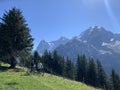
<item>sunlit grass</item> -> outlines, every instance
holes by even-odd
[[[96,90],[95,88],[88,86],[79,82],[77,82],[70,80],[60,77],[49,74],[44,74],[44,76],[37,74],[33,75],[29,75],[25,73],[27,72],[22,70],[19,72],[17,72],[13,70],[7,70],[3,71],[0,71],[0,90]],[[4,65],[7,66],[9,65]]]

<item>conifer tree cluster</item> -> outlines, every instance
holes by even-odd
[[[69,79],[75,80],[81,82],[85,83],[92,86],[104,89],[105,90],[120,90],[120,78],[118,74],[116,73],[114,69],[111,71],[111,75],[109,76],[105,73],[104,69],[100,61],[98,59],[95,63],[95,60],[92,58],[87,59],[85,55],[79,56],[78,54],[76,62],[73,63],[72,60],[67,57],[68,58],[65,58],[61,56],[55,51],[52,53],[45,51],[45,52],[40,58],[40,59],[43,64],[44,68],[47,73],[49,73],[57,75],[68,78]]]

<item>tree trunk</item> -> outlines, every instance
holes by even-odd
[[[11,61],[10,64],[10,68],[15,69],[16,65],[16,60],[13,56],[10,60]]]

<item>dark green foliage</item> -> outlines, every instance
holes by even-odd
[[[65,66],[64,62],[64,58],[59,55],[58,54],[55,50],[53,53],[53,64],[54,62],[53,67],[53,71],[57,73],[55,74],[62,75],[63,75],[64,67],[65,67],[64,64]]]
[[[32,41],[33,43],[33,39],[31,35],[30,34],[30,29],[29,29],[23,16],[22,17],[22,13],[19,9],[13,8],[12,9],[7,12],[7,11],[4,13],[2,19],[1,17],[0,30],[0,54],[2,54],[2,58],[6,57],[7,58],[10,60],[11,68],[15,68],[16,59],[20,54],[22,51],[29,52],[31,51],[33,45]]]
[[[46,50],[44,54],[45,55],[43,55],[41,60],[43,64],[44,68],[46,72],[54,74],[61,75],[65,77],[67,77],[71,79],[75,79],[75,68],[74,63],[69,60],[70,61],[67,60],[66,62],[63,56],[62,58],[55,50],[51,55],[50,51],[49,54]]]
[[[116,73],[114,69],[112,69],[111,74],[111,79],[113,87],[113,90],[120,90],[120,78],[118,74]]]
[[[42,61],[44,68],[46,72],[59,75],[63,75],[64,76],[65,75],[64,70],[65,72],[65,61],[63,57],[62,57],[55,51],[52,53],[49,52],[48,54],[47,49],[42,57],[41,61]]]
[[[87,74],[87,83],[93,86],[97,86],[98,81],[97,80],[97,74],[96,65],[92,57],[91,59],[90,57],[89,62]]]
[[[81,56],[78,55],[76,67],[77,69],[77,80],[76,78],[77,81],[86,82],[87,80],[86,81],[87,75],[87,61],[85,55]]]
[[[37,51],[35,51],[33,56],[34,60],[34,62],[36,65],[36,70],[37,68],[37,64],[39,60],[40,62],[41,58]]]
[[[71,60],[67,58],[66,62],[65,75],[66,77],[74,80],[75,78],[75,68],[74,64]]]
[[[107,79],[106,83],[107,81],[107,85],[105,87],[106,90],[113,90],[113,87],[112,82],[108,76],[107,77],[106,81]]]
[[[48,53],[47,50],[46,50],[43,55],[41,60],[43,64],[45,72],[46,71],[47,72],[51,72],[51,66],[50,68],[51,64],[51,59],[52,61],[51,57],[51,53]]]
[[[34,62],[37,63],[38,63],[39,60],[41,60],[41,58],[37,51],[35,51],[33,56],[34,58]]]
[[[107,89],[108,85],[107,78],[107,76],[102,66],[100,61],[97,60],[97,67],[98,81],[98,85],[97,86],[104,89]]]
[[[78,55],[77,61],[76,63],[76,67],[74,64],[67,56],[67,59],[65,59],[62,57],[55,51],[52,53],[45,51],[45,52],[41,58],[41,62],[43,63],[44,68],[46,72],[54,74],[63,76],[64,77],[82,82],[83,82],[92,86],[98,87],[106,90],[120,90],[115,88],[119,88],[120,84],[120,79],[118,75],[113,71],[112,72],[111,79],[112,77],[111,81],[109,78],[106,74],[102,66],[100,61],[97,61],[97,64],[95,63],[93,58],[89,58],[89,59],[88,61],[86,57],[84,56],[86,55],[80,56]],[[36,57],[36,60],[40,60],[40,58],[37,52],[35,52],[34,55],[34,60]]]

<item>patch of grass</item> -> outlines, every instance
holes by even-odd
[[[26,75],[26,72],[24,71],[16,72],[13,70],[6,70],[8,71],[0,72],[0,90],[97,90],[97,89],[86,85],[82,83],[70,80],[60,77],[49,74],[46,74],[45,72],[44,76],[38,74],[32,75]]]

